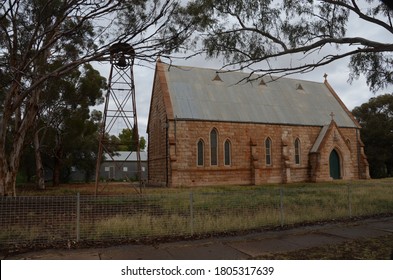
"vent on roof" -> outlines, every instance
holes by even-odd
[[[216,75],[213,79],[212,81],[221,81],[222,83],[222,80],[218,74],[217,72]]]
[[[296,84],[296,90],[303,91],[304,91],[304,90],[301,84]]]
[[[267,86],[264,80],[262,78],[259,84],[261,86]]]

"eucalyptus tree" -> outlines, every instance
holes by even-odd
[[[66,169],[70,170],[72,166],[79,165],[85,171],[92,172],[89,166],[94,165],[96,157],[98,142],[99,123],[101,120],[95,111],[90,114],[90,107],[100,104],[103,100],[102,95],[106,85],[106,79],[99,74],[90,64],[85,64],[81,72],[77,69],[62,77],[48,83],[40,105],[41,109],[37,116],[34,134],[34,141],[36,164],[36,174],[39,188],[44,189],[43,166],[41,158],[44,157],[45,161],[45,166],[53,171],[53,186],[60,184],[61,174],[62,170]]]
[[[179,28],[176,32],[166,32],[167,23],[177,6],[177,2],[173,0],[133,0],[127,1],[113,0],[0,0],[0,98],[1,102],[0,111],[0,195],[16,195],[15,186],[22,151],[26,138],[34,123],[50,81],[64,76],[90,61],[105,60],[108,53],[109,46],[120,41],[132,44],[136,54],[136,59],[152,61],[160,53],[169,53],[171,48],[182,42],[186,32]]]
[[[393,30],[392,16],[393,12],[386,4],[378,0],[231,0],[224,1],[205,0],[190,0],[171,21],[174,26],[193,26],[195,34],[190,44],[195,49],[205,53],[210,57],[220,57],[224,58],[225,69],[249,69],[264,74],[288,75],[288,74],[309,72],[318,67],[349,57],[350,61],[349,66],[351,71],[350,80],[358,78],[360,74],[364,74],[371,90],[375,91],[385,87],[393,82],[392,72]]]
[[[374,178],[387,177],[385,176],[393,177],[393,94],[384,94],[370,99],[369,101],[353,109],[352,113],[359,122],[362,127],[361,137],[365,145],[365,150],[370,166],[370,175]]]
[[[391,9],[393,10],[393,2],[390,0],[380,0]]]

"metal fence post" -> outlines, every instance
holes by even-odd
[[[348,184],[347,188],[348,202],[348,204],[349,218],[352,218],[352,201],[351,188]]]
[[[76,208],[76,242],[79,242],[80,240],[80,194],[78,191],[77,195]]]
[[[280,224],[282,228],[284,225],[284,212],[283,195],[283,190],[281,186],[280,191]]]
[[[194,221],[193,204],[193,194],[191,191],[190,194],[189,198],[190,204],[190,227],[191,235],[195,234],[194,233]]]

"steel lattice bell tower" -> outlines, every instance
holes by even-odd
[[[133,69],[135,54],[133,47],[127,43],[114,43],[109,49],[111,65],[107,91],[105,97],[105,101],[102,124],[99,139],[99,144],[96,167],[95,185],[97,194],[100,181],[100,174],[101,164],[105,153],[105,161],[113,161],[113,165],[117,170],[121,170],[126,161],[130,159],[132,154],[136,153],[137,167],[137,172],[136,177],[141,183],[141,164],[137,118]],[[120,159],[123,161],[114,160],[116,152],[110,140],[110,135],[118,135],[121,129],[130,129],[132,136],[128,143],[119,143],[122,145],[130,145],[135,151],[128,152]],[[111,170],[107,170],[107,177],[111,175]],[[128,183],[133,178],[126,176]]]

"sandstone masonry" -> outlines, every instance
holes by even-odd
[[[368,165],[359,133],[359,127],[339,127],[332,116],[331,122],[323,126],[256,123],[183,119],[177,117],[174,113],[163,64],[158,61],[156,70],[149,116],[148,133],[149,137],[148,160],[148,184],[172,187],[183,186],[224,185],[256,185],[264,183],[283,183],[309,181],[315,182],[332,180],[332,165],[337,164],[335,171],[339,177],[333,179],[369,179]],[[211,133],[214,129],[217,133],[217,147],[216,152],[212,152],[211,141]],[[225,164],[225,154],[229,152],[225,148],[226,141],[229,148],[230,164]],[[212,153],[217,155],[217,164],[212,164]],[[203,148],[203,152],[198,151],[198,142]],[[198,164],[198,156],[203,158],[202,164]],[[272,145],[268,150],[266,144],[267,140]],[[343,110],[350,114],[344,105]],[[334,160],[334,155],[338,155],[338,159]],[[296,140],[298,147],[294,148]]]

